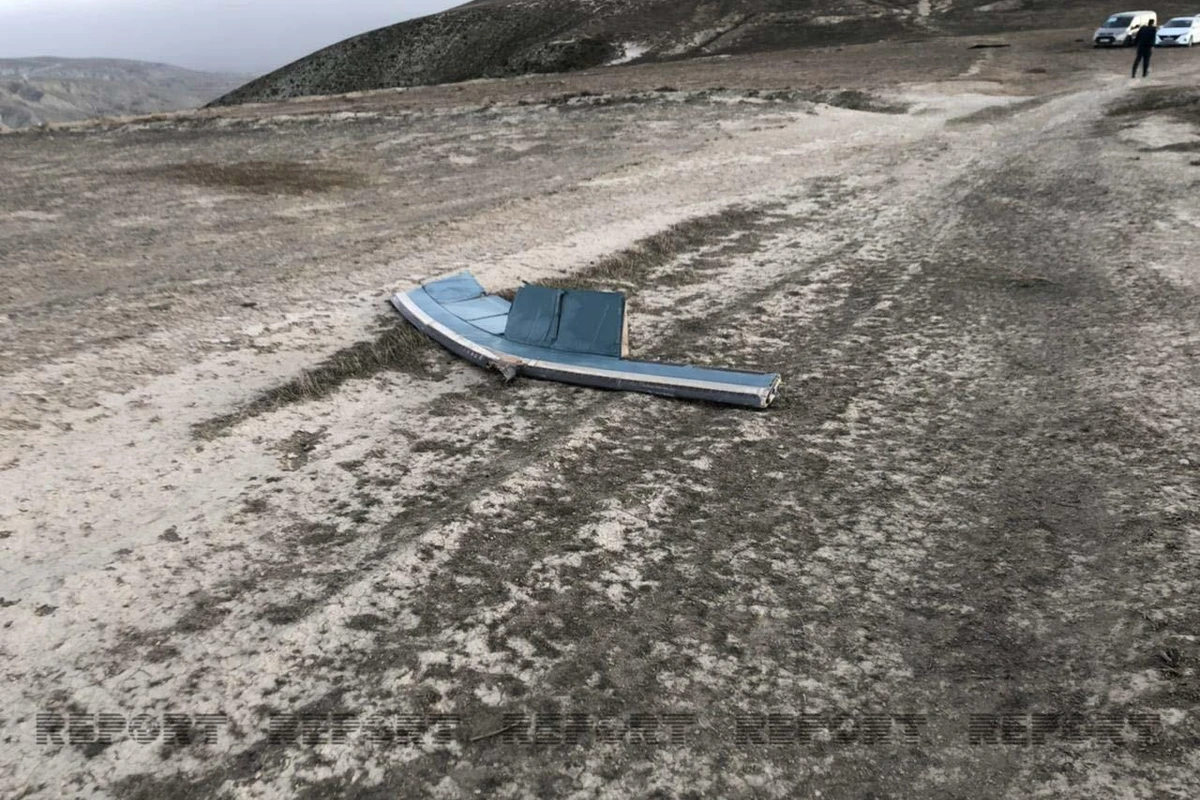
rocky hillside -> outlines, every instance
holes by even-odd
[[[200,106],[234,88],[245,80],[244,76],[196,72],[167,65],[125,60],[90,59],[29,58],[25,59],[0,59],[0,128],[20,128],[51,122],[71,121],[99,116],[110,116],[168,111]]]
[[[477,0],[449,11],[376,30],[335,44],[256,80],[219,99],[215,104],[230,104],[393,87],[432,84],[536,72],[559,72],[641,60],[664,60],[716,54],[871,41],[895,37],[911,38],[943,31],[969,32],[1034,27],[1093,26],[1104,15],[1092,4],[1074,0],[1052,4],[1043,0],[839,0]]]

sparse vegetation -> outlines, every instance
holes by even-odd
[[[1126,117],[1157,113],[1166,113],[1182,121],[1195,122],[1200,123],[1200,89],[1191,87],[1171,86],[1146,89],[1124,97],[1110,106],[1107,112],[1110,117]]]
[[[364,378],[386,371],[398,371],[420,376],[427,375],[427,356],[433,348],[432,342],[406,322],[388,319],[386,325],[374,339],[357,343],[341,350],[295,379],[263,393],[238,410],[199,423],[192,428],[195,437],[205,439],[219,437],[241,421],[294,403],[310,401],[327,396],[348,380]]]
[[[654,269],[664,265],[679,254],[693,250],[731,231],[741,229],[753,224],[761,217],[763,211],[739,206],[729,208],[717,213],[685,221],[637,242],[631,247],[592,264],[571,278],[555,281],[555,285],[564,288],[597,290],[632,289],[644,284]]]
[[[752,100],[771,102],[800,103],[808,102],[874,113],[902,114],[907,112],[909,104],[884,99],[870,92],[856,89],[842,89],[834,90],[812,89],[799,90],[790,88],[767,91],[752,89],[732,89],[722,86],[681,92],[683,101],[692,104],[711,102],[714,98]],[[568,109],[584,109],[602,106],[647,104],[661,102],[661,95],[680,91],[667,87],[662,87],[649,91],[630,93],[606,93],[587,90],[559,94],[543,99],[522,98],[516,102],[516,106],[546,105]]]
[[[133,174],[147,178],[168,180],[208,187],[257,194],[297,195],[358,187],[365,184],[365,176],[353,171],[313,165],[297,162],[269,161],[250,161],[230,164],[222,164],[207,162],[192,162],[151,167],[136,170]]]
[[[1146,148],[1146,152],[1180,152],[1185,153],[1200,152],[1200,141],[1191,141],[1189,142],[1178,142],[1151,148]]]
[[[809,93],[802,96],[811,101],[842,108],[875,113],[902,114],[907,112],[909,105],[901,102],[885,100],[872,93],[860,90],[838,90]]]
[[[767,0],[743,0],[733,3],[698,0],[642,0],[636,3],[610,3],[603,14],[596,14],[584,3],[550,0],[497,1],[488,0],[372,31],[338,43],[262,77],[217,100],[215,106],[395,87],[406,87],[541,73],[589,70],[619,62],[629,41],[647,43],[632,59],[635,66],[704,57],[866,43],[884,39],[923,40],[936,28],[979,27],[981,18],[972,7],[989,3],[972,0],[936,8],[937,26],[913,24],[918,2],[860,4],[852,6],[820,0],[783,4]],[[1055,7],[1054,20],[1059,26],[1091,19],[1094,9]],[[995,13],[985,15],[987,33],[1029,24],[1030,20]],[[1007,42],[987,41],[974,43],[974,48],[1008,48]],[[965,53],[970,46],[957,45]]]
[[[960,125],[984,123],[991,123],[1007,119],[1018,114],[1041,106],[1047,103],[1051,98],[1047,96],[1040,96],[1006,104],[986,107],[974,112],[949,120],[947,124],[952,125]]]

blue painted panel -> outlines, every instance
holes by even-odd
[[[507,314],[504,314],[495,316],[472,320],[470,324],[488,333],[499,336],[503,336],[506,326]]]
[[[568,290],[561,300],[557,337],[550,347],[556,350],[620,357],[624,322],[625,300],[622,294],[615,292]]]
[[[508,314],[511,304],[505,299],[495,295],[486,295],[466,300],[442,304],[448,311],[466,321],[472,321],[488,317]]]
[[[425,284],[421,287],[433,300],[443,305],[480,297],[485,294],[485,290],[469,272],[463,272],[452,276]]]
[[[505,337],[513,342],[542,347],[549,347],[557,337],[558,331],[563,290],[531,285],[521,287],[517,293],[508,314]]]

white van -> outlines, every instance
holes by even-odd
[[[1147,24],[1157,24],[1157,14],[1153,11],[1129,11],[1111,15],[1095,32],[1093,38],[1093,43],[1095,47],[1104,46],[1132,45],[1139,30]]]

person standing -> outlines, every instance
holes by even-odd
[[[1138,31],[1135,38],[1137,53],[1131,72],[1131,78],[1135,77],[1139,64],[1142,68],[1142,78],[1146,77],[1151,57],[1157,38],[1156,20],[1152,20]]]

